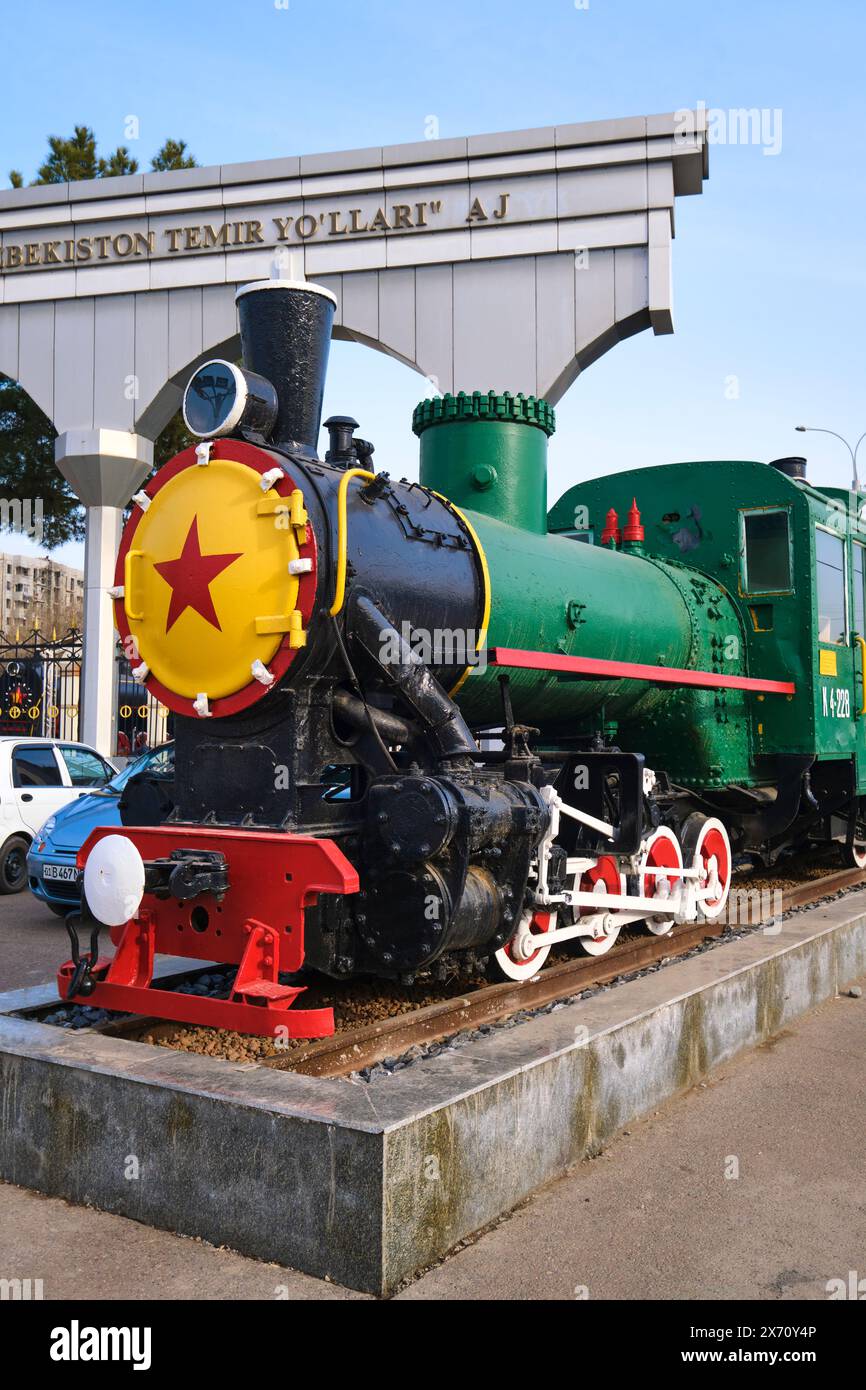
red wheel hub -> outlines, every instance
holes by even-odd
[[[580,892],[592,892],[598,883],[603,883],[605,892],[612,895],[621,895],[622,887],[620,872],[616,859],[610,856],[601,856],[593,867],[585,872],[581,879],[580,886]],[[591,938],[597,941],[606,940],[603,932],[600,936]],[[589,916],[593,909],[579,910]]]
[[[540,911],[536,911],[533,915],[530,930],[532,935],[542,935],[550,930],[553,919],[553,914]],[[502,949],[509,959],[517,965],[524,966],[529,964],[539,956],[541,947],[527,957],[518,958],[513,952],[514,937]]]
[[[716,858],[720,891],[716,898],[707,901],[707,907],[712,908],[718,905],[724,895],[730,876],[731,870],[728,845],[726,839],[716,827],[710,827],[701,841],[699,851],[704,870],[700,881],[702,886],[707,882],[711,858]]]
[[[677,841],[670,832],[660,831],[647,852],[645,869],[650,867],[667,868],[678,871],[683,864]],[[663,879],[673,888],[679,880],[679,872],[669,875],[644,872],[641,883],[641,896],[653,898],[657,893],[659,881]]]

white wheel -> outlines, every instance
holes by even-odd
[[[678,873],[669,875],[646,872],[652,868],[668,868],[676,870],[683,868],[683,857],[679,843],[672,831],[665,827],[660,827],[650,837],[640,861],[638,873],[639,892],[643,897],[658,898],[662,902],[681,887],[683,880]],[[669,934],[673,929],[675,918],[650,916],[645,919],[645,925],[651,933],[660,936]]]
[[[600,956],[608,952],[612,947],[617,939],[621,929],[620,927],[616,927],[609,931],[594,937],[585,936],[578,938],[580,944],[584,952],[592,956]]]
[[[595,866],[582,875],[579,884],[580,891],[602,894],[623,894],[622,876],[616,861],[612,856],[601,856]],[[621,929],[620,925],[610,925],[613,919],[609,911],[597,914],[601,922],[594,928],[596,935],[583,935],[577,938],[583,951],[592,956],[599,956],[608,952],[616,941]],[[586,913],[593,916],[591,909],[582,909],[582,914]],[[603,925],[606,918],[608,925]]]
[[[550,930],[555,921],[555,914],[529,910],[523,914],[517,929],[511,939],[494,954],[495,972],[508,980],[523,981],[534,978],[544,965],[551,950],[550,946],[537,946],[535,942]]]
[[[703,890],[712,887],[712,896],[699,902],[699,910],[707,920],[714,920],[722,914],[726,907],[732,876],[732,854],[730,842],[725,826],[720,820],[694,815],[689,817],[683,828],[683,845],[687,861],[699,870],[698,887]]]

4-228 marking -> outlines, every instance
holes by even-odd
[[[851,718],[851,712],[850,691],[845,688],[822,686],[822,712],[825,717],[844,718]]]

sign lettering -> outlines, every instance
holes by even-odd
[[[384,202],[371,212],[348,206],[309,213],[213,222],[184,224],[146,231],[126,231],[7,243],[0,252],[0,274],[63,266],[77,266],[224,251],[239,248],[277,246],[288,243],[303,243],[362,235],[389,236],[434,229],[442,213],[442,199],[426,199],[409,202]],[[509,218],[510,193],[472,198],[465,219],[465,226],[495,224]]]

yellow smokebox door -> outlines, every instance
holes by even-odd
[[[289,573],[290,562],[297,559],[303,498],[299,492],[289,506],[274,505],[264,507],[260,473],[232,459],[212,459],[206,469],[190,466],[169,480],[154,496],[134,535],[135,557],[127,572],[124,603],[131,633],[137,639],[140,655],[158,681],[179,695],[191,699],[204,690],[211,701],[228,696],[250,685],[252,663],[259,660],[266,668],[287,633],[297,622],[298,577]]]

